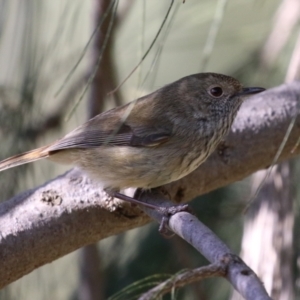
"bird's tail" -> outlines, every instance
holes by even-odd
[[[45,158],[49,157],[49,151],[47,151],[48,146],[44,146],[44,147],[39,148],[20,154],[13,156],[2,161],[0,161],[0,172],[10,168],[29,163],[35,161]]]

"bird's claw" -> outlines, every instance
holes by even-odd
[[[169,234],[170,230],[168,227],[168,224],[171,217],[177,213],[182,212],[187,212],[192,213],[192,211],[188,205],[186,204],[182,204],[184,205],[176,205],[168,207],[160,207],[156,210],[161,213],[163,214],[162,219],[160,223],[159,230],[160,234],[161,234],[166,238],[170,238],[174,236],[174,233]]]

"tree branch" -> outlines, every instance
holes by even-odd
[[[171,230],[198,250],[211,264],[204,268],[199,268],[176,276],[157,286],[140,297],[139,300],[153,299],[168,292],[174,287],[178,288],[192,282],[201,280],[208,277],[217,276],[225,277],[242,296],[247,300],[252,300],[256,299],[267,300],[271,299],[268,295],[262,283],[254,272],[217,237],[213,232],[197,219],[197,217],[187,212],[180,212],[170,217],[168,226]],[[158,189],[143,193],[143,201],[153,203],[153,198],[163,206],[171,206],[172,202],[162,198],[161,194]],[[153,219],[161,223],[162,215],[156,211],[145,208],[146,213]]]
[[[42,265],[50,262],[85,245],[93,243],[104,238],[147,223],[151,220],[138,207],[134,207],[117,200],[110,201],[96,183],[87,178],[81,171],[74,169],[67,173],[41,186],[23,193],[1,204],[0,211],[0,288]],[[196,171],[179,181],[162,187],[177,203],[189,200],[196,196],[246,177],[256,170],[270,166],[292,118],[297,116],[296,122],[285,147],[280,156],[280,161],[293,157],[300,153],[300,148],[291,153],[300,134],[300,117],[298,108],[300,104],[300,83],[293,83],[275,88],[253,97],[242,106],[232,131],[221,147]],[[157,201],[154,195],[153,202]]]
[[[159,295],[161,298],[164,294],[169,293],[176,287],[177,288],[185,286],[192,283],[206,278],[217,277],[225,276],[225,272],[224,267],[216,264],[212,264],[210,265],[191,270],[186,271],[182,273],[175,275],[151,289],[138,298],[138,300],[147,300],[158,299]]]

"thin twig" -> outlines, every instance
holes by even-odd
[[[171,0],[171,2],[167,12],[163,21],[155,37],[147,50],[143,56],[140,61],[133,69],[118,86],[108,94],[112,94],[116,92],[130,77],[137,69],[142,63],[148,55],[151,50],[153,47],[161,32],[167,20],[172,7],[174,3],[174,0]]]
[[[217,277],[224,277],[226,274],[224,266],[215,264],[210,264],[210,265],[187,271],[176,274],[170,278],[151,289],[142,295],[138,300],[146,300],[157,299],[157,297],[161,297],[165,294],[171,292],[174,288],[176,289],[201,280],[206,278]]]
[[[202,55],[202,61],[200,69],[202,72],[206,69],[208,62],[213,50],[218,33],[221,27],[221,24],[224,17],[224,14],[228,0],[219,0],[217,6],[215,13],[215,15],[210,28],[206,42],[204,48]]]
[[[158,68],[158,66],[161,55],[163,48],[164,47],[167,40],[167,38],[170,32],[175,19],[175,17],[177,13],[180,6],[180,4],[178,1],[173,12],[170,18],[170,20],[166,28],[163,36],[161,37],[159,46],[157,50],[154,58],[147,73],[144,78],[143,82],[142,82],[141,86],[143,86],[146,81],[151,73],[155,70],[156,72],[153,77],[151,86],[153,86],[154,79],[155,79]]]
[[[86,54],[87,51],[90,45],[97,33],[101,27],[107,16],[109,15],[110,11],[117,0],[113,0],[115,1],[111,1],[110,5],[107,10],[103,15],[94,31],[90,37],[82,52],[82,53],[79,58],[75,65],[73,67],[68,74],[60,87],[55,94],[54,97],[57,97],[60,93],[64,87],[71,77],[75,70],[78,66]]]
[[[291,133],[296,121],[297,117],[298,116],[294,116],[291,121],[285,135],[271,164],[271,165],[268,170],[265,177],[264,177],[262,181],[258,187],[255,193],[247,202],[247,204],[244,210],[244,213],[246,213],[252,203],[258,195],[259,193],[266,181],[269,177],[275,164],[277,163],[280,156],[284,148]]]
[[[95,77],[100,64],[103,56],[103,54],[108,43],[108,38],[109,40],[110,35],[117,11],[118,4],[119,0],[115,0],[114,2],[115,4],[111,19],[103,42],[103,46],[102,46],[97,59],[96,65],[93,72],[89,78],[85,88],[76,102],[69,113],[68,113],[66,117],[66,121],[68,121],[80,103],[87,91]]]

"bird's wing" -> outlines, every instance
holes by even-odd
[[[111,120],[95,120],[95,117],[72,132],[52,145],[47,149],[49,152],[66,149],[75,148],[84,149],[93,148],[105,145],[123,146],[142,147],[154,147],[166,142],[170,139],[171,133],[170,131],[158,129],[154,127],[144,126],[136,126],[119,121],[115,122]]]

